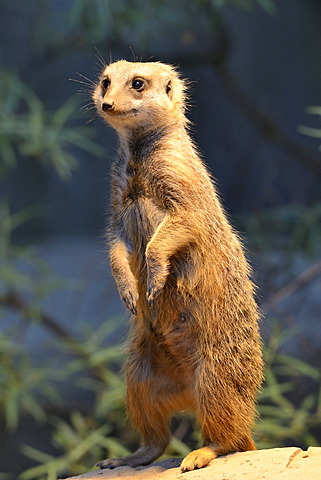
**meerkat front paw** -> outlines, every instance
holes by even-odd
[[[147,258],[147,286],[146,297],[148,306],[150,309],[153,305],[154,301],[158,296],[161,292],[166,282],[168,275],[168,269],[167,265],[164,265],[155,261],[150,258]]]
[[[146,296],[148,307],[150,308],[153,306],[154,300],[158,297],[162,290],[166,282],[167,276],[167,272],[162,272],[162,273],[158,275],[155,280],[155,277],[148,276],[147,283],[147,289]]]
[[[148,283],[146,295],[147,303],[149,308],[152,308],[155,299],[160,293],[162,289],[163,288],[157,288],[153,281],[149,282]]]
[[[120,295],[126,306],[131,312],[133,315],[137,315],[137,309],[138,293],[133,291],[134,290],[127,289],[123,289],[119,291]]]

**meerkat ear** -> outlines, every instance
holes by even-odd
[[[166,93],[171,100],[172,98],[172,83],[171,79],[169,79],[166,84]]]

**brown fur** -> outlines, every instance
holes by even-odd
[[[170,439],[168,423],[173,411],[196,410],[205,446],[189,454],[182,462],[181,469],[185,471],[204,466],[218,455],[230,452],[256,449],[250,432],[255,416],[255,399],[262,380],[262,360],[257,322],[258,314],[250,272],[240,241],[228,222],[220,204],[215,187],[188,134],[185,114],[184,83],[172,67],[161,63],[134,63],[120,61],[106,66],[93,97],[99,113],[117,131],[120,141],[119,153],[112,172],[112,217],[109,232],[111,266],[120,295],[132,313],[128,360],[126,366],[128,412],[132,422],[141,433],[143,445],[137,452],[124,458],[103,460],[99,465],[103,468],[125,465],[135,466],[150,463],[163,453]]]

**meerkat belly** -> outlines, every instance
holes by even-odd
[[[124,205],[122,217],[123,221],[123,226],[126,233],[126,236],[129,240],[133,248],[133,253],[143,257],[144,255],[147,244],[153,235],[156,229],[163,219],[165,214],[152,200],[144,196],[139,196],[135,198],[128,196]]]

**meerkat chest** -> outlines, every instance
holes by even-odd
[[[122,193],[122,203],[125,205],[132,202],[136,202],[142,198],[148,198],[150,195],[149,188],[145,178],[136,166],[135,167],[130,161],[126,166],[124,187]]]
[[[134,202],[140,198],[148,195],[148,188],[146,188],[146,183],[137,168],[130,161],[126,160],[119,161],[114,170],[113,175],[113,184],[114,198],[115,198],[118,210],[128,207],[130,203]]]
[[[150,239],[154,232],[165,216],[165,211],[158,204],[152,187],[149,183],[145,172],[132,162],[128,161],[118,173],[118,178],[114,179],[117,185],[117,199],[118,217],[122,224],[128,238],[136,251]]]

